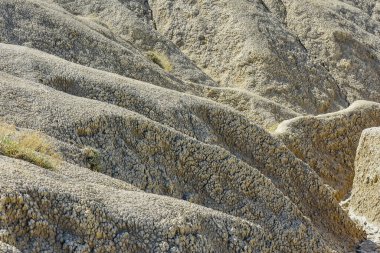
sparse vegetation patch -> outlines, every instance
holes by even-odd
[[[173,67],[170,61],[167,56],[159,52],[155,51],[149,51],[147,54],[148,58],[153,62],[158,65],[167,72],[168,72],[172,71]]]
[[[279,123],[275,123],[273,124],[267,128],[267,131],[271,133],[275,132],[279,125]]]
[[[54,148],[43,135],[37,132],[21,131],[14,126],[1,122],[0,123],[0,154],[14,158],[24,160],[32,163],[38,166],[48,169],[54,169],[58,164],[60,160],[60,156],[55,152]]]
[[[93,171],[100,172],[101,170],[101,164],[100,166],[101,160],[99,151],[95,149],[90,147],[86,147],[83,151],[87,164],[88,167]]]

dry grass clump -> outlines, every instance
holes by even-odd
[[[21,131],[16,129],[16,127],[2,122],[0,122],[0,154],[3,155],[18,159],[21,159],[32,163],[38,166],[48,169],[54,169],[58,165],[60,161],[60,157],[45,137],[41,134],[37,132],[27,131]]]
[[[148,58],[153,62],[158,65],[167,72],[168,72],[172,71],[173,67],[170,61],[167,56],[159,52],[155,51],[148,51],[147,54]]]
[[[99,151],[95,149],[90,147],[86,147],[85,149],[84,147],[83,153],[85,157],[87,164],[87,165],[92,171],[101,172],[101,160]]]
[[[269,133],[274,133],[277,129],[279,125],[279,123],[275,123],[273,124],[266,129]]]

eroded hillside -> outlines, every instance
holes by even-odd
[[[365,228],[353,215],[362,215],[375,224],[378,217],[363,211],[369,204],[361,203],[366,188],[360,184],[370,167],[360,159],[364,152],[359,150],[355,163],[356,149],[365,146],[360,138],[363,129],[380,126],[380,43],[380,3],[363,0],[350,1],[330,0],[317,1],[265,0],[208,1],[136,0],[0,0],[0,251],[5,252],[354,252],[367,238]],[[342,208],[339,202],[349,199]]]

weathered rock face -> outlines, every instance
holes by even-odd
[[[279,125],[274,134],[283,141],[286,145],[296,156],[310,165],[317,173],[322,178],[325,183],[332,187],[337,199],[340,200],[348,194],[352,187],[352,182],[355,174],[354,169],[355,156],[361,133],[364,129],[380,125],[380,104],[366,101],[357,101],[348,108],[344,110],[324,115],[299,117],[294,119],[285,121]]]
[[[75,63],[118,74],[135,79],[145,81],[155,85],[206,97],[231,106],[247,115],[252,120],[265,127],[269,127],[283,120],[298,115],[294,111],[254,94],[240,91],[220,88],[214,89],[217,84],[209,77],[197,68],[174,44],[157,33],[147,20],[150,16],[144,6],[133,1],[128,1],[122,4],[117,1],[99,1],[86,4],[81,1],[56,4],[30,0],[28,1],[1,1],[2,20],[0,24],[6,28],[0,30],[0,42],[21,45],[38,49]],[[3,52],[10,59],[2,59],[3,67],[7,71],[9,60],[17,64],[13,72],[19,75],[26,75],[30,72],[39,72],[37,81],[61,82],[63,86],[76,81],[80,78],[76,70],[68,76],[63,75],[74,71],[63,68],[54,69],[49,63],[56,60],[45,54],[21,48],[12,48],[13,53],[9,52],[9,48],[2,44]],[[44,61],[46,66],[38,68],[34,66]],[[52,69],[58,74],[48,73],[47,68]],[[56,65],[69,64],[59,59],[61,63]],[[25,24],[35,24],[33,29]],[[61,6],[65,7],[69,11],[63,11]],[[40,58],[37,64],[35,58]],[[141,14],[145,13],[148,17]]]
[[[379,173],[380,165],[379,161],[380,155],[380,128],[370,128],[363,131],[357,151],[355,163],[355,177],[353,182],[352,193],[349,205],[350,209],[357,215],[366,217],[367,220],[380,227],[380,211],[379,202],[380,198],[379,194],[380,190],[379,182],[380,172]]]
[[[3,57],[0,60],[0,70],[19,77],[25,78],[37,83],[39,82],[72,95],[94,99],[117,105],[139,113],[151,119],[172,127],[191,136],[196,136],[192,132],[196,131],[195,127],[201,123],[197,112],[195,108],[204,105],[216,107],[221,105],[202,98],[166,89],[132,79],[72,63],[42,52],[24,47],[0,44],[0,52]],[[204,89],[198,89],[197,93],[202,94],[216,101],[236,107],[251,119],[266,127],[284,119],[290,118],[300,115],[292,111],[270,101],[253,95],[234,90],[208,87]],[[199,132],[197,138],[202,138]]]
[[[380,23],[376,13],[379,7],[378,1],[366,0],[330,1],[309,0],[307,1],[284,1],[287,11],[287,24],[290,30],[297,34],[307,50],[309,57],[313,59],[317,63],[325,67],[328,72],[336,81],[350,103],[359,99],[365,99],[380,102],[380,86],[379,88],[380,76],[379,65],[380,59]]]
[[[120,189],[120,181],[113,187],[103,185],[101,181],[94,183],[76,177],[78,172],[85,172],[89,178],[95,176],[110,184],[109,178],[79,167],[68,165],[64,176],[59,172],[50,172],[22,161],[6,158],[0,155],[1,167],[1,188],[0,201],[1,219],[0,226],[8,229],[1,234],[1,241],[14,245],[23,252],[89,252],[93,251],[114,252],[145,252],[149,251],[160,252],[177,251],[207,252],[215,250],[219,252],[265,252],[269,250],[270,234],[254,223],[183,201],[133,190]],[[7,252],[14,252],[11,246],[1,244],[1,249]]]
[[[4,243],[0,241],[0,251],[6,253],[19,253],[22,251],[20,251],[15,247],[8,244]]]
[[[222,85],[239,87],[247,89],[301,112],[318,113],[335,110],[347,104],[336,82],[322,65],[316,63],[310,58],[307,50],[298,37],[287,28],[286,5],[280,1],[268,1],[268,6],[262,1],[248,1],[244,0],[232,1],[194,1],[152,0],[151,5],[153,12],[153,16],[159,30],[169,38],[206,72]],[[301,5],[305,5],[298,1],[293,1]],[[274,9],[273,14],[269,7]]]
[[[160,48],[154,49],[155,44],[166,44],[157,37],[153,42],[150,38],[160,36],[152,30],[146,23],[146,18],[138,18],[135,13],[147,12],[142,6],[137,5],[133,13],[128,6],[117,1],[99,1],[95,2],[81,1],[81,8],[73,2],[67,4],[57,5],[49,2],[34,0],[10,0],[0,2],[1,16],[1,23],[0,42],[4,43],[22,45],[39,49],[73,62],[127,76],[152,83],[161,86],[179,90],[186,90],[186,85],[156,64],[142,51],[136,49],[134,45],[131,45],[129,32],[134,34],[134,39],[138,40],[137,36],[143,36],[144,41],[150,41],[151,45],[145,51],[160,51],[165,50]],[[198,79],[204,84],[212,84],[211,80],[199,70],[173,46],[163,45],[170,48],[162,52],[167,58],[170,54],[169,50],[176,50],[175,54],[182,64],[171,63],[172,66],[182,66],[191,72],[194,80]],[[122,24],[128,24],[128,27],[133,27],[139,31],[125,31]],[[74,7],[73,13],[63,10],[62,6]],[[105,16],[98,16],[96,12],[101,12]],[[82,17],[80,13],[82,9],[84,13]],[[181,77],[185,79],[186,72]]]
[[[277,0],[247,1],[98,0],[94,1],[82,0],[2,0],[0,4],[0,129],[2,121],[13,125],[16,132],[34,133],[38,130],[54,146],[62,161],[50,171],[34,160],[14,151],[11,137],[4,138],[0,131],[0,251],[13,252],[336,252],[351,252],[366,235],[340,206],[337,201],[350,191],[354,173],[354,156],[362,129],[380,125],[380,109],[378,93],[378,48],[380,5],[375,1],[299,1]],[[356,102],[343,111],[317,116],[303,115],[338,111],[357,99],[370,99],[376,102]],[[285,120],[272,135],[263,129],[272,130]]]
[[[309,167],[298,160],[282,145],[274,140],[271,136],[228,109],[202,107],[207,118],[206,124],[213,134],[206,139],[215,139],[213,146],[188,137],[165,126],[119,107],[72,96],[50,89],[45,86],[9,76],[4,74],[1,79],[1,106],[6,113],[0,115],[8,121],[17,125],[41,130],[63,141],[81,146],[89,146],[100,150],[103,168],[99,171],[126,181],[146,191],[180,198],[256,222],[273,234],[274,241],[286,241],[286,247],[281,243],[272,242],[271,249],[289,251],[296,249],[313,252],[322,247],[345,247],[349,237],[353,243],[363,235],[348,218],[338,205],[319,179]],[[25,118],[25,113],[36,120],[31,122]],[[268,159],[267,154],[272,154],[275,159]],[[229,152],[240,154],[240,159]],[[250,139],[246,144],[241,139]],[[322,212],[325,220],[319,219]],[[294,183],[298,187],[288,187]],[[29,97],[36,98],[30,102]],[[21,108],[29,108],[27,112]],[[305,220],[304,214],[310,218]]]
[[[224,85],[243,87],[302,112],[319,113],[335,110],[340,106],[344,106],[358,99],[366,99],[380,102],[380,90],[377,84],[380,82],[379,59],[380,30],[379,13],[380,4],[375,1],[360,0],[356,1],[322,1],[316,0],[302,1],[222,1],[216,2],[151,0],[154,16],[158,29],[175,43],[208,74]]]

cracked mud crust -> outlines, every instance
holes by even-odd
[[[0,128],[0,252],[356,252],[377,251],[380,220],[378,209],[378,141],[380,121],[380,4],[374,0],[258,0],[213,1],[147,0],[1,0],[0,5],[0,125],[9,126],[10,131]],[[41,146],[21,141],[21,136],[39,136]],[[37,157],[60,159],[54,166],[47,166]]]

